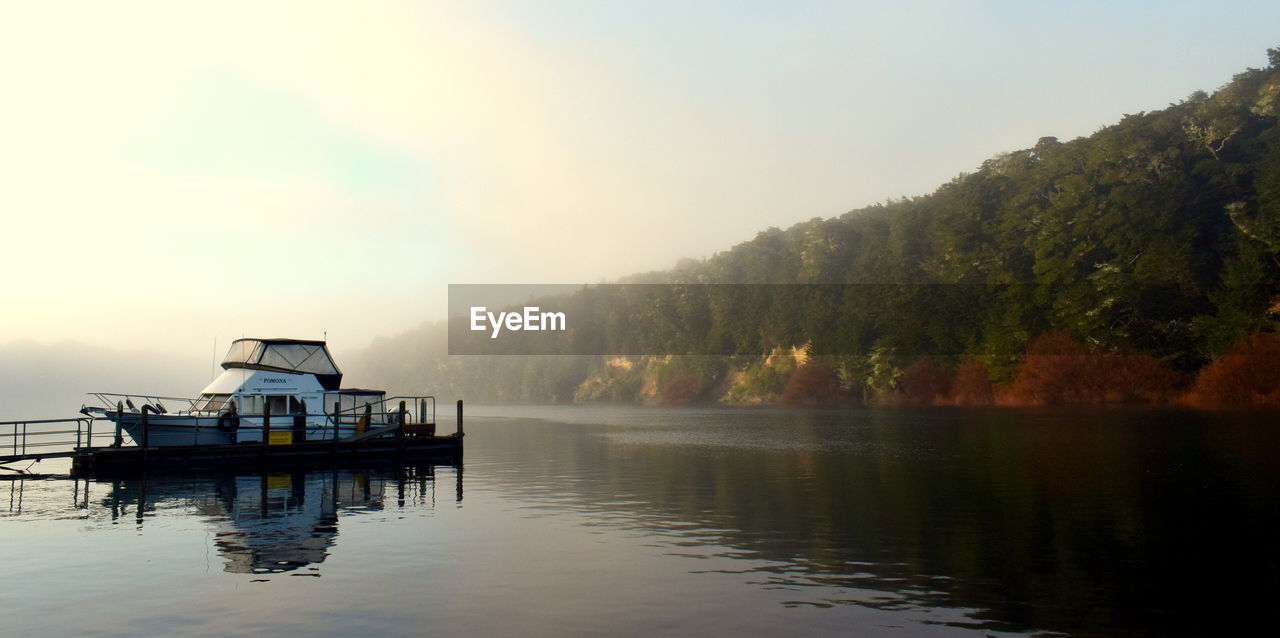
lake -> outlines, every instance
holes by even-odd
[[[832,410],[557,407],[470,407],[464,462],[286,472],[150,476],[109,481],[46,477],[0,480],[0,604],[4,634],[237,634],[668,635],[749,634],[933,635],[1226,634],[1270,618],[1280,577],[1280,443],[1273,415],[1160,409],[1010,409],[876,408]],[[30,470],[56,474],[66,468],[47,461]]]

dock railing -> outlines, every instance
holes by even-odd
[[[436,398],[430,395],[416,396],[405,395],[385,398],[338,409],[329,415],[328,425],[358,425],[361,419],[366,417],[370,420],[365,425],[371,427],[375,425],[396,425],[403,419],[405,423],[416,424],[436,424]],[[404,403],[404,414],[401,414],[401,403]]]
[[[74,456],[76,448],[92,447],[94,435],[94,422],[106,419],[85,416],[76,418],[54,419],[32,419],[0,422],[0,464],[21,460],[66,457]],[[103,428],[99,428],[100,439]]]
[[[307,430],[322,429],[323,435],[318,440],[332,440],[340,437],[340,429],[355,430],[359,433],[401,424],[409,426],[434,426],[436,422],[436,398],[430,395],[414,396],[406,395],[386,398],[343,407],[337,402],[324,412],[300,412],[272,413],[264,407],[264,413],[236,414],[241,420],[237,429],[249,431],[265,429],[262,421],[266,420],[266,429],[277,432],[295,430],[294,420],[300,417],[305,421]]]

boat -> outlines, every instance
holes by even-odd
[[[150,395],[90,392],[101,405],[81,408],[82,413],[111,420],[136,443],[145,447],[228,444],[261,441],[266,430],[270,444],[306,441],[341,439],[399,423],[435,424],[435,399],[429,396],[388,398],[383,390],[341,388],[342,373],[333,360],[325,341],[285,338],[244,338],[234,341],[221,364],[223,371],[194,399]]]

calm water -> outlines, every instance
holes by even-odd
[[[686,409],[489,408],[469,416],[465,466],[348,468],[331,471],[90,481],[53,478],[0,481],[0,605],[4,635],[105,633],[516,634],[836,634],[876,635],[1023,634],[1220,634],[1270,617],[1280,581],[1280,435],[1266,416],[1153,410],[1061,411],[910,409],[819,411]]]

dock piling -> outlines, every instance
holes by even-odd
[[[265,401],[263,409],[262,438],[262,453],[265,455],[269,446],[270,430],[270,418],[271,414],[270,405],[270,401]]]
[[[404,449],[405,429],[408,414],[405,400],[400,400],[398,408],[399,413],[398,426],[396,433],[397,442],[400,449]]]
[[[304,399],[299,402],[299,412],[294,413],[292,428],[292,442],[307,441],[306,426],[306,422],[308,410]]]
[[[333,448],[335,455],[338,449],[340,414],[340,401],[334,401],[333,422]]]
[[[145,465],[147,454],[147,450],[149,446],[149,422],[146,408],[145,407],[140,412],[140,421],[142,436],[141,447],[142,459]]]
[[[458,436],[463,436],[464,429],[463,428],[463,400],[459,399],[456,404],[456,432]]]
[[[123,443],[122,435],[123,407],[123,402],[117,402],[117,418],[115,424],[115,436],[113,446],[117,448],[121,447]]]

